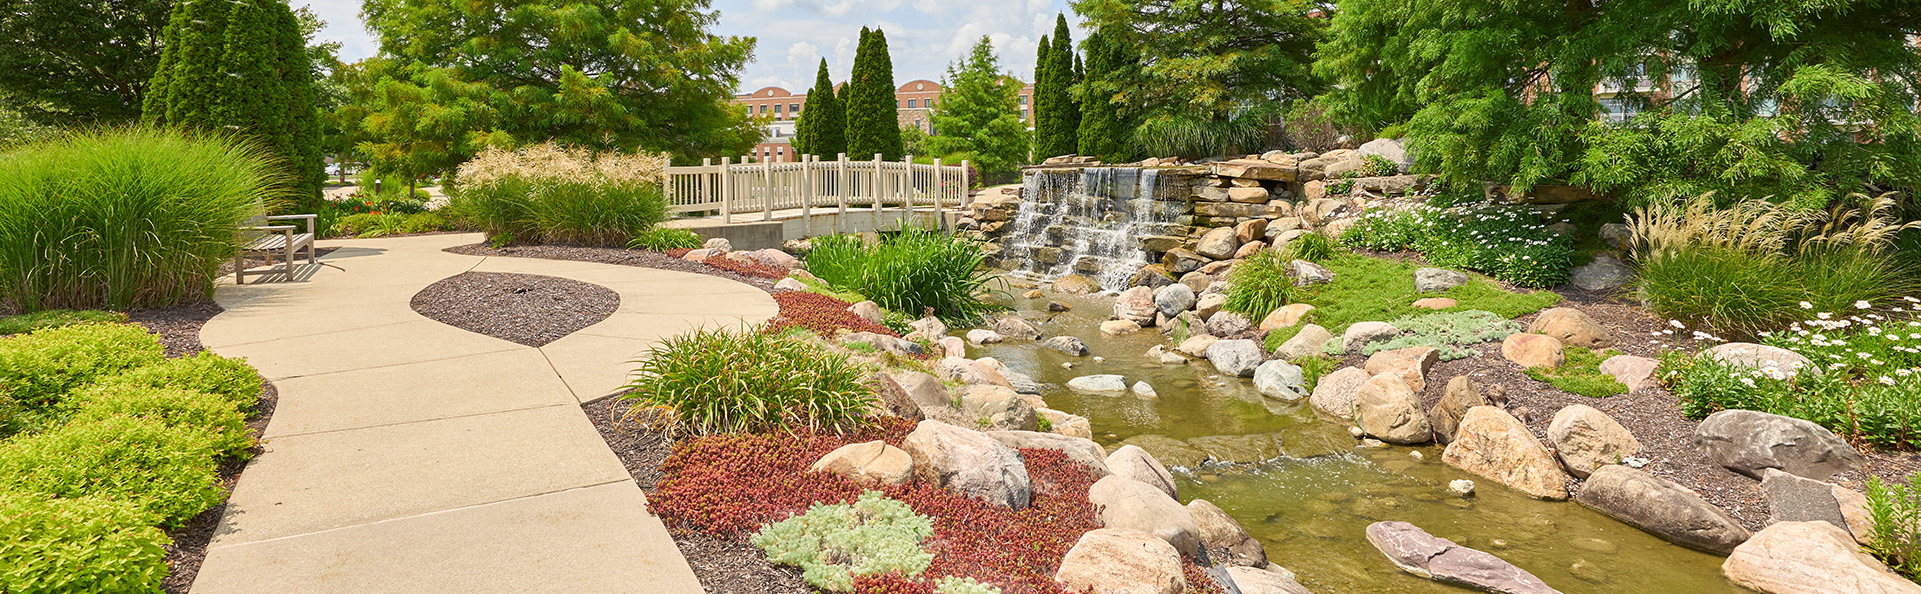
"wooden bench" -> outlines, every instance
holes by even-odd
[[[255,273],[259,275],[284,272],[290,281],[295,273],[294,260],[299,250],[305,248],[310,265],[317,262],[314,246],[316,214],[301,214],[296,215],[258,216],[249,219],[249,224],[240,228],[242,235],[241,245],[235,257],[236,284],[243,284],[246,271],[246,258],[251,255],[262,255],[271,268],[275,255],[284,255],[283,264],[278,267]],[[305,219],[305,233],[296,233],[299,227],[292,225],[271,225],[266,223],[273,221]]]

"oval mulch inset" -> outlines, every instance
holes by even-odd
[[[552,276],[508,273],[468,272],[443,279],[421,290],[411,300],[412,309],[426,317],[458,328],[528,346],[539,347],[606,319],[617,309],[620,300],[616,292],[598,285]]]

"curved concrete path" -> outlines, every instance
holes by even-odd
[[[770,296],[754,287],[712,276],[606,264],[515,258],[486,258],[445,253],[442,248],[479,242],[479,235],[435,236],[321,242],[338,250],[320,259],[326,265],[301,282],[220,286],[215,297],[226,310],[203,327],[201,341],[219,355],[245,357],[278,387],[279,404],[264,435],[264,452],[248,465],[235,486],[192,593],[593,592],[701,593],[702,588],[633,480],[578,406],[619,389],[637,357],[657,340],[699,326],[730,326],[763,321],[779,311]],[[409,307],[411,296],[433,282],[467,271],[543,274],[598,284],[618,292],[622,301],[612,317],[538,349],[464,331],[421,316]]]

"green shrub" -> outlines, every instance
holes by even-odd
[[[278,178],[260,149],[219,136],[140,128],[117,128],[65,135],[20,147],[0,157],[0,272],[0,300],[24,312],[58,308],[84,309],[166,305],[210,296],[220,265],[233,255],[238,242],[234,229],[249,217],[262,212],[262,200],[271,201]]]
[[[1599,398],[1627,393],[1627,387],[1608,374],[1601,372],[1597,366],[1606,359],[1621,353],[1611,350],[1598,353],[1584,347],[1569,346],[1564,349],[1565,363],[1559,368],[1531,368],[1526,371],[1527,375],[1535,380],[1545,382],[1563,391],[1584,396]]]
[[[815,430],[848,430],[861,422],[875,396],[867,381],[867,371],[841,354],[832,352],[812,340],[788,333],[768,333],[757,327],[738,330],[699,330],[664,340],[641,363],[636,380],[627,386],[632,392],[625,396],[636,410],[646,408],[670,412],[677,430],[699,434],[779,431],[803,427]]]
[[[861,294],[887,309],[916,317],[931,308],[935,315],[951,323],[970,324],[997,307],[976,297],[993,277],[983,267],[985,256],[976,243],[970,239],[944,236],[933,230],[905,227],[869,247],[853,236],[826,236],[813,239],[807,258],[808,270],[837,290]]]
[[[232,456],[244,453],[252,446],[253,441],[245,422],[245,415],[219,396],[198,391],[119,384],[94,387],[77,391],[64,403],[75,410],[68,423],[82,424],[108,420],[115,417],[128,417],[152,419],[173,427],[204,430],[210,434],[210,445],[221,455]]]
[[[332,235],[344,237],[370,238],[394,235],[414,234],[453,230],[457,227],[444,216],[436,212],[410,213],[367,213],[348,215],[332,225]]]
[[[1921,576],[1921,485],[1917,485],[1915,477],[1911,475],[1904,482],[1884,483],[1879,477],[1869,477],[1866,496],[1871,527],[1866,549],[1892,569],[1911,579]]]
[[[1360,177],[1379,177],[1397,175],[1400,169],[1398,164],[1382,156],[1374,154],[1367,154],[1362,157],[1363,166],[1360,172]]]
[[[460,188],[449,207],[493,237],[505,236],[524,241],[621,247],[666,218],[667,201],[660,186],[666,164],[665,155],[596,155],[547,143],[510,152],[492,148],[459,167]]]
[[[1306,233],[1281,246],[1279,250],[1284,261],[1291,261],[1297,259],[1318,263],[1328,261],[1339,251],[1333,240],[1320,233]]]
[[[60,594],[81,592],[103,594],[142,594],[159,591],[169,569],[166,563],[168,536],[154,526],[154,517],[133,505],[93,497],[52,498],[39,494],[0,490],[0,592],[15,594]]]
[[[95,310],[74,310],[58,309],[5,317],[0,317],[0,336],[26,333],[35,330],[91,323],[123,323],[127,321],[126,315],[118,312]]]
[[[704,243],[702,237],[694,232],[684,229],[655,226],[637,235],[626,246],[631,249],[642,249],[663,252],[674,249],[693,249],[700,248]]]
[[[767,525],[751,537],[751,542],[762,549],[771,562],[801,567],[806,582],[825,591],[844,592],[852,590],[854,576],[897,572],[907,577],[919,576],[931,563],[934,555],[920,549],[920,543],[933,533],[931,520],[917,514],[905,503],[890,499],[875,491],[865,491],[852,504],[815,504],[807,513]]]
[[[1499,314],[1477,310],[1461,310],[1408,316],[1389,322],[1395,327],[1409,334],[1384,342],[1373,343],[1363,348],[1362,353],[1369,355],[1380,351],[1416,347],[1432,347],[1437,349],[1440,360],[1449,361],[1475,356],[1476,352],[1463,346],[1504,340],[1507,336],[1523,331],[1521,325]]]
[[[98,378],[157,363],[164,359],[164,350],[158,340],[141,326],[128,324],[87,324],[42,330],[0,340],[0,436],[12,434],[28,425],[43,422],[47,411],[69,392]]]
[[[1229,274],[1230,284],[1223,309],[1244,313],[1252,319],[1258,320],[1293,301],[1295,290],[1293,279],[1287,275],[1287,266],[1291,260],[1281,253],[1273,250],[1262,250],[1247,258],[1232,268]]]
[[[217,474],[216,453],[207,431],[171,427],[151,419],[115,417],[94,422],[69,424],[40,434],[17,436],[0,443],[0,488],[67,498],[94,496],[132,504],[170,526],[176,526],[220,502],[225,496]]]
[[[247,412],[257,403],[262,390],[262,380],[256,370],[247,364],[244,359],[220,357],[209,351],[203,351],[194,355],[170,359],[136,368],[111,376],[100,378],[97,383],[108,386],[126,385],[189,390],[217,395],[238,411]]]

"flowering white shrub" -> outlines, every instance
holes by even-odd
[[[1436,266],[1477,270],[1504,281],[1523,287],[1550,287],[1566,281],[1574,252],[1568,240],[1554,233],[1535,215],[1510,207],[1481,203],[1445,206],[1413,201],[1365,212],[1340,238],[1342,245],[1379,251],[1415,250]]]

